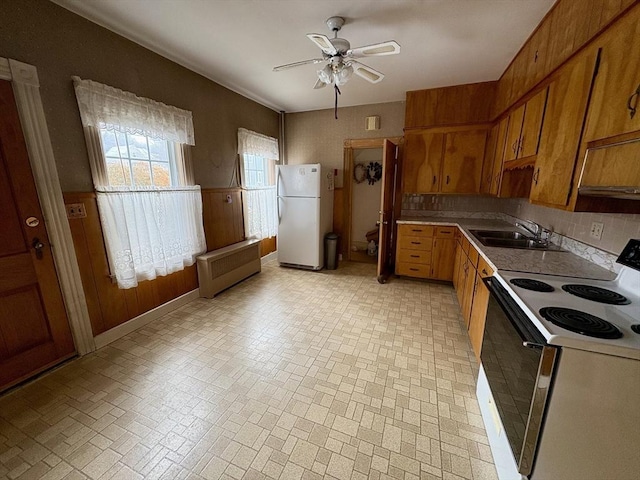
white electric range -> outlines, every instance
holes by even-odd
[[[615,281],[606,281],[501,270],[485,282],[490,292],[477,393],[483,418],[500,480],[543,479],[617,480],[636,479],[640,470],[640,410],[638,406],[640,399],[640,240],[631,240],[618,259],[623,266]]]

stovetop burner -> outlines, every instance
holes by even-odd
[[[510,283],[521,288],[534,291],[541,292],[552,292],[555,290],[554,287],[544,282],[536,280],[525,278],[517,278],[510,280]]]
[[[623,334],[618,328],[609,322],[603,319],[587,313],[567,308],[555,307],[543,307],[539,312],[545,319],[558,326],[576,333],[598,338],[611,339],[621,338]]]
[[[599,287],[581,284],[567,284],[560,287],[565,291],[573,295],[586,299],[601,303],[604,303],[614,305],[627,305],[631,303],[626,297],[616,292]]]

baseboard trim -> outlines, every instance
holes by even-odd
[[[274,251],[262,257],[261,258],[261,264],[264,265],[269,262],[272,261],[277,260],[277,251]]]
[[[192,301],[199,298],[199,289],[195,289],[142,314],[124,323],[113,328],[94,337],[96,348],[99,349],[151,322]]]

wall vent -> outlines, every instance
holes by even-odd
[[[199,284],[199,292],[201,297],[212,298],[217,294],[252,275],[261,271],[260,247],[260,240],[250,239],[219,249],[212,251],[197,257],[197,264]]]
[[[378,130],[380,129],[380,116],[375,115],[377,116],[372,116],[366,117],[365,122],[365,128],[367,131]]]

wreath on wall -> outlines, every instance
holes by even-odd
[[[353,175],[354,181],[358,184],[362,183],[366,180],[369,185],[374,185],[377,181],[381,180],[382,174],[382,165],[378,162],[370,162],[367,166],[363,163],[358,163],[354,165],[354,171]]]

